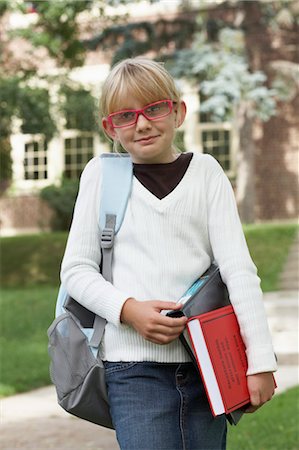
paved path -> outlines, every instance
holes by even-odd
[[[0,446],[1,450],[42,450],[46,449],[53,450],[118,450],[114,431],[105,429],[73,417],[64,412],[57,404],[54,388],[50,386],[27,393],[6,398],[1,400],[1,429]],[[280,366],[276,376],[278,386],[277,393],[281,393],[286,389],[295,385],[299,384],[298,369],[298,291],[286,292],[273,293],[265,294],[265,304],[270,327],[273,337],[274,346]]]

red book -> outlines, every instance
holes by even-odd
[[[250,402],[246,376],[247,368],[247,361],[244,344],[240,334],[238,322],[232,306],[228,305],[200,315],[190,318],[187,324],[188,333],[190,338],[192,349],[196,358],[197,364],[203,380],[213,415],[228,414],[239,409]]]

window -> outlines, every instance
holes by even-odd
[[[80,175],[87,162],[94,156],[94,139],[92,133],[82,133],[75,136],[69,137],[64,139],[65,165],[65,177],[73,179],[77,179]]]
[[[40,139],[25,143],[24,169],[24,174],[25,180],[43,180],[48,178],[47,163],[47,144],[44,139]]]
[[[229,177],[235,177],[235,158],[236,136],[231,123],[225,122],[223,123],[200,123],[199,129],[201,144],[204,153],[211,154],[220,164]]]
[[[229,171],[231,169],[230,150],[230,130],[225,130],[216,129],[212,130],[202,130],[202,138],[203,152],[208,153],[215,157],[225,171]]]

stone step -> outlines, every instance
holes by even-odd
[[[292,280],[290,281],[282,281],[280,284],[280,290],[284,291],[288,291],[299,290],[299,284],[298,280]]]
[[[299,364],[299,354],[297,353],[282,354],[276,352],[276,354],[278,366],[298,366]],[[298,372],[298,376],[299,378],[299,374]]]
[[[299,273],[298,268],[294,266],[290,266],[289,269],[290,270],[285,270],[280,276],[280,278],[281,280],[286,279],[295,278],[299,278]]]
[[[283,272],[287,271],[291,268],[293,267],[299,269],[299,255],[297,255],[293,254],[295,255],[290,255],[287,261],[284,266]]]
[[[264,302],[269,328],[271,333],[274,350],[277,356],[279,371],[284,367],[288,367],[298,371],[299,361],[299,344],[298,340],[299,336],[298,328],[299,322],[298,316],[299,304],[299,294],[298,290],[291,291],[285,292],[264,293]]]

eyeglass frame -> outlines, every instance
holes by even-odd
[[[173,110],[173,107],[176,102],[172,100],[168,99],[164,99],[149,104],[144,107],[145,108],[137,109],[126,109],[114,112],[115,113],[110,113],[107,117],[107,119],[112,128],[123,128],[134,125],[137,123],[140,114],[144,116],[147,120],[152,121],[158,120],[171,114]],[[153,118],[148,117],[144,112],[147,108],[163,102],[166,102],[169,106],[169,112],[166,113],[157,117]],[[136,113],[136,116],[135,121],[125,125],[114,125],[112,121],[112,117],[116,115],[125,112],[132,112]]]

